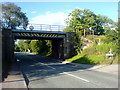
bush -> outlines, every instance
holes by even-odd
[[[14,47],[15,52],[20,52],[20,49],[16,43],[15,45],[15,49]]]
[[[96,54],[97,51],[96,50],[94,47],[91,47],[84,49],[82,53],[82,54],[93,55],[91,54]]]
[[[82,54],[77,55],[71,58],[65,60],[72,62],[86,64],[99,64],[97,65],[104,64],[108,64],[106,65],[113,64],[118,64],[118,47],[116,35],[115,37],[112,37],[112,39],[110,39],[107,37],[112,35],[107,35],[109,36],[103,36],[95,37],[87,36],[87,38],[94,42],[94,45],[91,47],[87,48],[82,51]],[[106,59],[106,53],[109,53],[110,49],[111,48],[114,55],[113,60],[108,59],[110,58]],[[99,45],[98,46],[99,38],[103,44]],[[111,32],[110,34],[112,34]]]
[[[106,31],[105,37],[106,35],[105,43],[109,43],[112,42],[117,43],[118,41],[118,33],[114,30],[110,30]]]
[[[104,53],[109,53],[110,47],[112,50],[114,55],[115,53],[115,56],[118,52],[117,46],[118,48],[117,44],[111,42],[111,43],[106,44],[108,43],[106,43],[101,45],[97,45],[93,47],[97,49],[96,50],[100,52],[106,54]]]
[[[105,43],[101,45],[95,45],[92,47],[87,48],[82,51],[83,54],[91,55],[95,54],[93,55],[97,54],[100,54],[101,52],[102,55],[108,53],[109,53],[110,47],[112,50],[114,55],[117,55],[118,51],[118,45],[116,43],[110,42],[112,43],[107,43],[109,44]]]

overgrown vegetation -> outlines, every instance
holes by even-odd
[[[68,27],[67,27],[62,31],[67,32],[71,32],[71,31],[76,33],[76,37],[74,41],[75,41],[75,48],[78,54],[78,55],[75,56],[71,58],[65,60],[72,62],[82,63],[87,64],[117,64],[118,62],[118,27],[117,23],[112,20],[109,18],[105,16],[103,16],[99,14],[97,15],[88,9],[81,10],[79,9],[75,9],[69,14],[67,19],[66,20],[67,25],[68,23]],[[91,41],[93,42],[93,46],[85,49],[82,52],[82,45],[83,41],[81,40],[84,38],[86,38]],[[109,53],[110,49],[111,49],[114,56],[113,59],[106,58],[106,53]],[[92,33],[94,29],[94,33],[95,37],[92,36]],[[86,37],[86,35],[90,35],[88,36]]]
[[[118,48],[117,37],[114,41],[114,38],[113,40],[109,40],[110,37],[106,36],[102,36],[98,37],[94,38],[96,37],[85,37],[91,39],[93,42],[94,40],[94,45],[91,47],[84,49],[81,54],[75,56],[71,58],[65,60],[72,62],[86,64],[91,64],[95,65],[94,64],[98,65],[105,64],[118,64]],[[107,58],[106,56],[107,52],[108,54],[111,48],[112,50],[112,52],[114,56],[111,58]],[[98,41],[99,39],[103,39],[101,41],[101,45],[98,45]],[[112,32],[111,30],[110,32]]]
[[[16,43],[15,46],[15,51],[18,52],[28,52],[40,55],[45,56],[50,56],[52,51],[52,47],[51,42],[50,40],[19,40],[17,45]]]
[[[109,59],[105,59],[107,58],[103,55],[92,55],[84,54],[80,54],[82,55],[77,55],[71,58],[67,59],[66,60],[66,61],[70,61],[71,62],[84,64],[97,65],[107,65],[114,64],[118,64],[118,56],[116,56],[113,60]]]

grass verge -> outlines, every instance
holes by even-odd
[[[110,59],[108,58],[107,60],[105,56],[101,55],[92,55],[80,54],[82,55],[77,55],[71,58],[65,60],[71,62],[84,64],[95,65],[107,65],[114,64],[118,64],[118,60],[117,57],[112,58],[114,59]]]

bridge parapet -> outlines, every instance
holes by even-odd
[[[33,26],[34,29],[33,28],[33,32],[35,30],[46,31],[61,31],[67,26],[60,25],[56,25],[42,24],[37,24],[29,23],[28,27],[27,25],[27,30],[30,30],[30,26]],[[21,26],[17,29],[22,29],[24,27]]]

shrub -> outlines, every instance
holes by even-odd
[[[110,42],[112,43],[107,43],[109,44],[105,43],[101,45],[97,45],[93,48],[96,48],[97,51],[104,53],[109,53],[110,47],[115,55],[116,55],[118,51],[117,48],[118,47],[117,44]]]
[[[84,49],[82,53],[85,54],[89,55],[96,54],[97,51],[96,50],[94,47],[90,47],[85,49]]]

